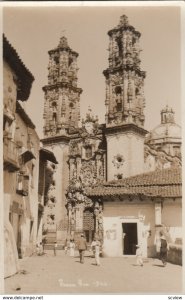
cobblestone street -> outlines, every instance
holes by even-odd
[[[65,256],[64,251],[58,251],[57,256],[54,256],[52,251],[48,251],[44,256],[34,256],[21,260],[21,272],[5,280],[5,294],[50,294],[95,293],[99,294],[103,293],[142,294],[148,293],[153,294],[161,294],[182,293],[182,267],[168,263],[165,269],[159,260],[155,259],[147,259],[144,263],[143,267],[136,266],[135,257],[123,258],[102,258],[100,267],[96,266],[93,258],[86,253],[85,263],[80,265],[78,256],[73,257]]]

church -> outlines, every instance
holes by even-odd
[[[120,19],[119,24],[108,32],[109,42],[108,68],[102,72],[105,78],[105,105],[106,111],[104,124],[99,124],[98,116],[94,116],[90,107],[85,118],[80,124],[80,96],[83,91],[78,85],[78,53],[70,48],[66,37],[62,36],[57,47],[49,51],[48,82],[43,88],[45,100],[44,105],[44,137],[42,141],[44,148],[54,153],[58,164],[48,170],[44,202],[43,229],[49,241],[57,240],[58,244],[64,244],[67,239],[76,239],[83,231],[89,244],[95,236],[101,241],[103,254],[109,256],[135,255],[135,244],[140,244],[145,257],[155,256],[156,252],[155,242],[160,230],[164,230],[172,243],[180,242],[182,235],[181,147],[181,127],[175,123],[175,114],[172,108],[167,106],[161,110],[161,124],[149,132],[145,127],[145,118],[144,109],[145,105],[144,86],[146,74],[140,67],[140,39],[141,35],[129,22],[127,16],[123,15]]]

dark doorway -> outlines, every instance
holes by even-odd
[[[135,255],[136,251],[136,246],[138,242],[137,235],[137,223],[122,223],[123,239],[123,254],[126,255]]]
[[[86,238],[87,243],[91,243],[94,237],[95,227],[95,223],[94,214],[92,208],[89,208],[85,209],[85,210],[83,214],[83,228]]]

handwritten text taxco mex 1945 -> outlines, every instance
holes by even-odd
[[[64,280],[62,279],[57,280],[59,281],[59,285],[62,287],[70,287],[70,288],[79,286],[82,287],[88,287],[92,285],[96,287],[104,287],[109,285],[105,282],[99,281],[94,281],[91,283],[83,282],[83,280],[82,279],[78,279],[78,281],[76,283],[64,282]]]

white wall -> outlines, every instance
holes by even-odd
[[[107,137],[107,177],[108,175],[107,181],[115,179],[115,175],[121,173],[123,174],[123,178],[138,174],[143,173],[144,169],[144,142],[143,137],[133,133],[117,133],[119,134],[109,135]],[[115,166],[113,162],[114,158],[117,154],[123,155],[124,161],[123,165],[119,167]]]
[[[145,257],[154,255],[154,247],[155,225],[155,212],[153,203],[146,204],[138,203],[128,204],[123,204],[123,202],[104,202],[104,248],[103,248],[105,256],[123,256],[123,244],[122,227],[122,223],[130,223],[132,222],[137,223],[138,237],[138,244],[140,244]],[[149,230],[151,230],[151,236],[148,238]]]
[[[176,201],[170,200],[172,201],[164,201],[162,211],[162,223],[168,228],[170,235],[171,239],[172,237],[172,242],[175,242],[176,238],[182,238],[182,204]]]

